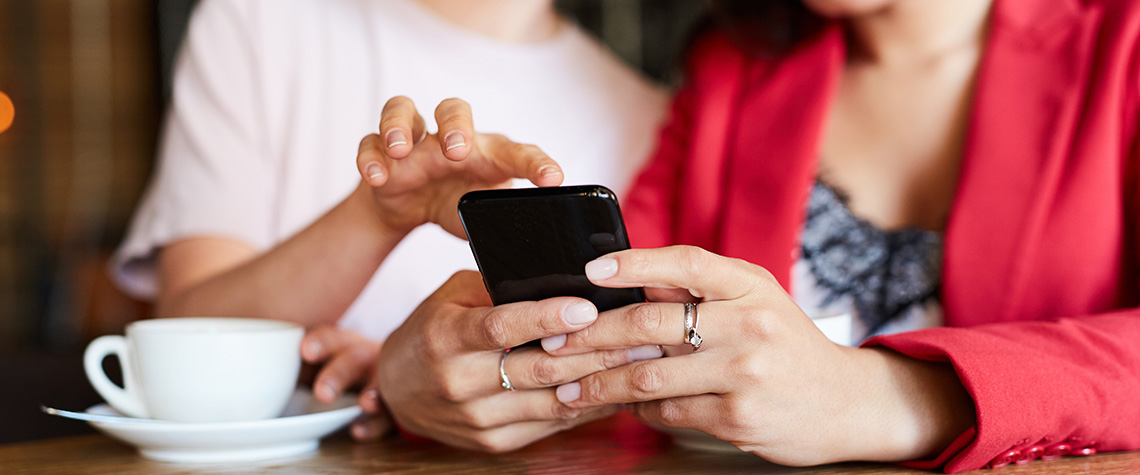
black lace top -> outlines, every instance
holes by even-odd
[[[864,331],[864,335],[854,334],[861,339],[874,334],[888,325],[932,300],[936,303],[940,281],[943,243],[942,233],[910,228],[894,231],[884,231],[853,215],[848,209],[845,197],[831,187],[818,180],[811,193],[805,227],[802,237],[802,258],[815,282],[817,294],[823,295],[819,306],[825,307],[841,299],[850,301],[851,311]]]

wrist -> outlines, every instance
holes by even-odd
[[[367,226],[379,239],[386,241],[395,240],[396,243],[411,232],[416,226],[400,226],[385,219],[386,213],[376,202],[373,196],[373,189],[366,183],[362,181],[344,203],[350,210],[355,219]]]
[[[858,459],[888,462],[934,458],[962,433],[974,424],[975,412],[973,401],[950,364],[915,359],[885,348],[855,349],[867,379],[873,386],[867,394],[865,424],[872,429],[879,443],[864,447],[865,451]]]

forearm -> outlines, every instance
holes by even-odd
[[[272,318],[293,321],[309,326],[333,322],[349,307],[390,252],[407,233],[385,227],[371,204],[368,188],[360,187],[347,198],[307,228],[267,252],[221,273],[180,288],[163,281],[156,312],[158,316],[235,316]],[[169,274],[170,263],[159,257],[163,275]]]

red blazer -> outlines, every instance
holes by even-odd
[[[1095,448],[1104,451],[1140,449],[1140,310],[1140,256],[1138,242],[1140,151],[1137,141],[1140,76],[1140,3],[1133,0],[997,0],[977,80],[959,184],[946,231],[942,295],[946,327],[877,338],[865,344],[887,346],[915,358],[952,363],[977,405],[977,424],[935,460],[911,463],[952,472],[1002,464],[1005,459],[1035,456],[1042,450]],[[625,203],[629,232],[637,247],[690,244],[759,264],[771,270],[787,289],[820,151],[821,133],[844,66],[845,44],[838,25],[780,59],[747,58],[719,33],[708,34],[691,50],[688,81],[678,94],[655,156],[639,177]]]

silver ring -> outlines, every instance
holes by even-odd
[[[503,389],[508,391],[512,391],[517,390],[511,383],[505,371],[505,360],[511,349],[507,349],[503,350],[500,361],[499,371],[500,375],[501,385]]]
[[[692,346],[694,352],[698,350],[702,343],[702,338],[697,331],[697,327],[699,322],[699,315],[698,304],[694,303],[686,303],[685,306],[684,316],[685,332],[684,338],[687,343]]]

